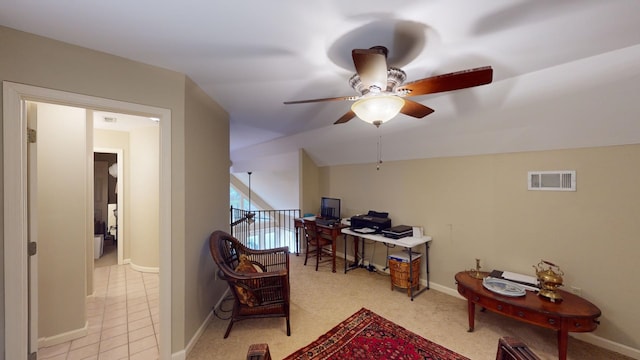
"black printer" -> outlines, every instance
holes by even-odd
[[[387,229],[391,227],[391,219],[388,218],[388,213],[384,212],[378,212],[370,210],[366,215],[356,215],[351,217],[351,225],[350,227],[352,231],[364,233],[379,233],[383,230]]]

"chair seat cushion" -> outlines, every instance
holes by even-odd
[[[238,295],[239,299],[241,303],[251,307],[258,305],[259,303],[258,299],[254,293],[254,292],[249,289],[242,286],[236,285],[236,291]],[[241,253],[239,263],[235,270],[236,272],[243,273],[256,273],[258,272],[247,256]]]

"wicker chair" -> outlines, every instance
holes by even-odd
[[[235,322],[246,319],[272,317],[286,317],[286,334],[290,337],[290,293],[289,270],[289,254],[288,247],[283,247],[265,250],[258,250],[247,248],[231,235],[222,231],[216,231],[211,234],[209,243],[212,257],[218,267],[218,274],[220,278],[226,280],[234,297],[234,303],[231,318],[224,337],[227,338]],[[241,257],[248,259],[256,270],[248,272],[237,271],[241,262]]]
[[[307,261],[310,255],[316,257],[316,266],[315,270],[318,271],[319,263],[323,261],[321,256],[325,255],[325,261],[333,260],[335,256],[332,250],[333,245],[332,240],[324,237],[318,232],[315,220],[303,220],[304,235],[306,243],[305,258],[304,265],[307,266]]]

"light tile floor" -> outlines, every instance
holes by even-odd
[[[87,336],[66,343],[39,349],[37,359],[56,360],[94,359],[105,360],[117,359],[142,360],[159,359],[159,273],[144,273],[133,270],[127,265],[113,265],[95,268],[94,277],[95,295],[87,298],[87,317],[89,328]]]

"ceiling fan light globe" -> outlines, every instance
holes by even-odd
[[[383,95],[381,96],[377,96],[367,97],[359,100],[354,103],[351,108],[354,113],[363,121],[373,124],[378,124],[386,122],[395,117],[400,111],[404,105],[404,100],[400,97],[392,95]]]

